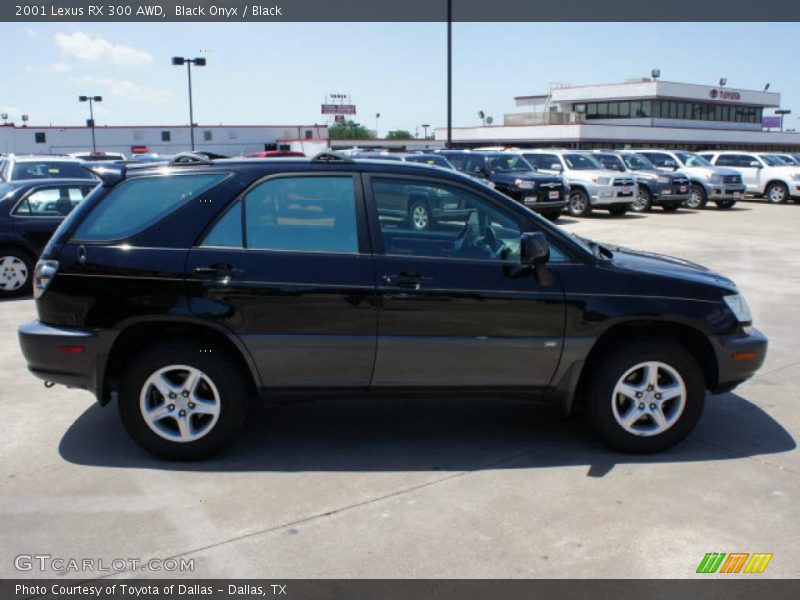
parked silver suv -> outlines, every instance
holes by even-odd
[[[644,149],[635,151],[646,157],[659,168],[666,171],[676,171],[687,175],[691,181],[690,196],[685,203],[688,208],[701,209],[705,207],[709,200],[714,201],[719,208],[730,208],[740,199],[744,198],[746,191],[741,175],[736,170],[716,167],[698,154],[686,151],[674,150]]]
[[[624,215],[636,198],[636,185],[633,176],[606,169],[590,152],[570,150],[541,150],[534,149],[516,151],[540,171],[545,173],[564,174],[569,188],[569,197],[568,212],[574,216],[588,216],[595,208],[608,210],[612,215]]]

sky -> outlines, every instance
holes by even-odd
[[[200,124],[271,124],[286,125],[326,123],[319,109],[327,93],[349,93],[357,109],[356,121],[375,129],[377,112],[379,133],[399,128],[422,133],[421,125],[446,126],[446,25],[440,23],[5,23],[0,24],[0,56],[4,57],[3,82],[0,86],[0,110],[18,122],[20,114],[30,114],[30,125],[83,125],[89,108],[76,100],[79,95],[103,95],[104,101],[96,106],[95,120],[100,125],[175,125],[189,123],[186,71],[170,65],[171,55],[206,56],[209,66],[193,70],[195,121]],[[480,109],[501,125],[503,114],[514,111],[514,96],[546,93],[552,82],[578,84],[609,83],[649,75],[652,68],[660,68],[664,80],[714,85],[725,75],[731,88],[762,89],[769,82],[771,91],[782,93],[782,107],[794,110],[785,127],[800,127],[800,80],[797,75],[796,54],[790,46],[800,33],[799,23],[456,23],[453,27],[453,126],[478,126]]]

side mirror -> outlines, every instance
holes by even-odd
[[[554,163],[550,166],[550,170],[561,172],[563,171],[563,166],[559,163]]]
[[[754,160],[755,161],[751,161],[749,164],[750,167],[759,169],[763,167],[762,166],[759,162]]]
[[[520,251],[520,261],[522,265],[531,266],[543,265],[549,260],[550,254],[549,244],[545,235],[541,232],[525,232],[521,234]]]

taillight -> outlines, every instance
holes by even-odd
[[[33,295],[36,300],[44,293],[57,273],[59,266],[59,262],[54,260],[39,260],[36,264],[34,273],[33,284]]]

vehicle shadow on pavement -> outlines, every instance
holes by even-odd
[[[362,399],[298,403],[272,408],[256,407],[239,442],[218,456],[202,462],[186,463],[159,460],[140,449],[126,434],[115,407],[102,408],[95,404],[84,412],[65,433],[58,448],[62,458],[70,463],[103,467],[212,472],[273,471],[277,472],[324,471],[388,472],[397,471],[468,471],[588,465],[588,477],[603,477],[616,465],[628,463],[669,463],[733,459],[785,452],[795,449],[796,443],[785,429],[758,406],[735,394],[707,397],[705,412],[694,433],[679,446],[660,454],[639,456],[620,454],[607,450],[576,420],[563,421],[552,408],[536,404],[483,400],[406,400]]]

